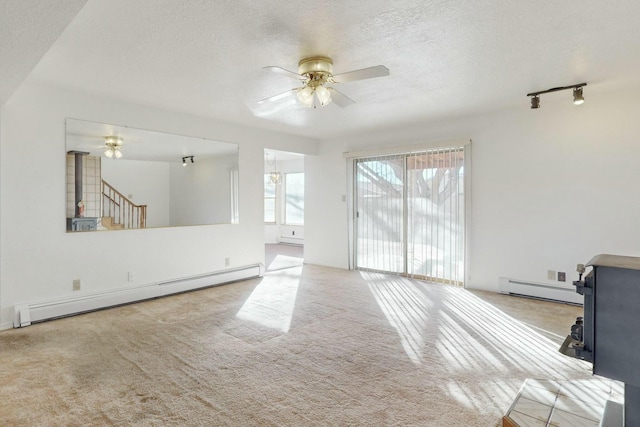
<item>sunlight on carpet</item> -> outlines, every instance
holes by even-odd
[[[290,327],[295,305],[297,292],[300,281],[300,271],[295,269],[292,271],[272,272],[265,275],[238,312],[236,316],[240,319],[254,322],[266,327],[278,330],[282,332],[288,332]]]
[[[394,328],[410,361],[417,365],[432,363],[434,357],[445,362],[447,373],[461,375],[489,370],[506,375],[515,371],[535,371],[549,378],[564,377],[567,373],[567,357],[558,352],[558,343],[546,338],[555,334],[528,325],[508,315],[494,306],[462,288],[443,285],[435,292],[432,286],[426,294],[426,283],[411,279],[368,272],[360,272],[390,326]],[[496,395],[505,400],[512,394],[511,388],[506,381],[496,378],[491,381],[470,387],[466,382],[448,381],[443,391],[462,405],[470,409],[483,410],[481,402],[495,399]],[[585,363],[575,361],[575,367],[580,368]]]
[[[291,268],[297,267],[301,267],[303,264],[303,258],[296,257],[278,254],[275,258],[267,267],[267,271],[273,271]]]

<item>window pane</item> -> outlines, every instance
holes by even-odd
[[[285,223],[292,225],[304,225],[304,173],[290,173],[285,175]]]
[[[264,177],[264,196],[267,197],[275,197],[276,185],[271,183],[270,178],[270,174],[265,174]]]
[[[265,198],[264,203],[264,222],[267,223],[275,223],[275,198]]]

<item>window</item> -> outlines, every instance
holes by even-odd
[[[304,225],[304,173],[287,173],[285,176],[285,224],[290,225]]]
[[[270,174],[264,174],[264,222],[274,224],[276,223],[276,193],[277,185],[272,183],[270,179]]]

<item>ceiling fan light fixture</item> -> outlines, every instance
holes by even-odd
[[[333,63],[331,58],[323,56],[312,56],[301,59],[298,64],[298,73],[286,69],[278,66],[269,66],[263,67],[265,70],[303,82],[303,86],[288,91],[259,101],[258,104],[277,101],[292,96],[294,92],[298,101],[307,107],[316,107],[314,93],[322,107],[332,102],[341,107],[347,107],[355,102],[332,87],[335,84],[388,76],[390,74],[388,68],[382,65],[375,66],[333,75]]]
[[[114,153],[113,149],[109,148],[104,153],[107,158],[113,158],[114,154]]]
[[[321,85],[316,87],[316,91],[315,92],[318,99],[322,107],[332,102],[330,91],[325,87]]]
[[[327,57],[319,56],[312,57],[304,58],[298,62],[299,64],[298,71],[300,75],[312,74],[319,73],[324,73],[329,75],[333,75],[333,63],[331,59]]]
[[[313,104],[313,99],[314,93],[315,91],[313,87],[307,85],[303,88],[298,91],[297,96],[298,100],[305,106],[310,108]]]

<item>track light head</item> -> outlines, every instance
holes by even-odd
[[[186,156],[182,157],[182,166],[185,167],[187,166],[187,159],[190,159],[191,163],[194,163],[194,156]]]
[[[538,95],[535,95],[531,97],[531,109],[536,109],[540,108],[540,99]]]
[[[583,91],[582,87],[577,87],[573,89],[574,104],[576,105],[580,105],[584,103]]]

